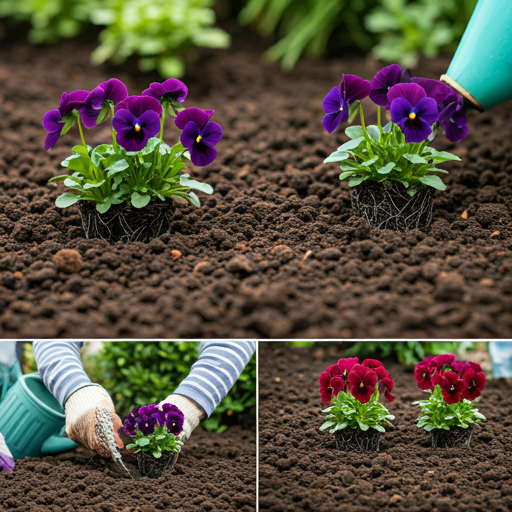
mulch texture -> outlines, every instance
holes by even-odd
[[[297,348],[275,343],[262,343],[260,347],[260,509],[275,512],[348,510],[352,512],[389,511],[448,512],[470,512],[509,511],[512,507],[512,384],[503,379],[489,380],[476,407],[488,419],[475,428],[470,448],[433,449],[430,444],[430,435],[415,425],[420,408],[411,404],[423,396],[414,379],[413,368],[385,361],[385,366],[395,381],[394,401],[386,405],[395,419],[382,438],[379,452],[372,454],[337,451],[333,434],[318,431],[325,415],[320,412],[328,406],[320,401],[318,375],[342,356],[341,351],[315,347],[311,349]]]
[[[222,434],[197,430],[185,444],[173,471],[157,479],[139,476],[135,459],[131,453],[124,452],[123,460],[135,479],[131,479],[117,470],[109,460],[103,459],[82,448],[73,453],[63,454],[54,457],[28,458],[18,461],[12,473],[0,473],[0,511],[39,512],[73,512],[77,510],[88,512],[157,512],[163,510],[194,511],[253,512],[256,506],[256,443],[254,424],[251,428],[231,427]]]
[[[413,230],[405,234],[371,228],[351,211],[349,185],[338,182],[339,166],[321,162],[347,138],[342,131],[330,137],[322,131],[322,98],[348,72],[371,79],[379,67],[374,61],[342,59],[313,63],[303,61],[289,73],[260,62],[260,52],[241,34],[236,34],[230,51],[201,51],[186,80],[190,90],[187,105],[215,109],[214,119],[223,126],[224,138],[218,145],[219,159],[206,169],[192,168],[191,174],[215,187],[213,196],[200,195],[204,207],[178,206],[169,232],[150,242],[111,245],[101,240],[86,240],[77,207],[57,209],[53,202],[63,189],[46,184],[48,179],[63,172],[58,165],[80,140],[73,130],[49,152],[44,152],[43,112],[57,106],[62,91],[91,88],[114,75],[125,81],[131,94],[138,94],[158,76],[142,76],[129,65],[122,68],[92,67],[88,64],[94,42],[71,40],[52,47],[32,47],[14,35],[0,42],[0,323],[0,336],[16,338],[51,337],[87,338],[312,337],[435,337],[444,338],[512,336],[512,104],[481,114],[471,113],[469,137],[455,146],[441,137],[434,146],[457,153],[463,162],[446,164],[448,191],[435,195],[433,224],[427,231]],[[75,250],[84,262],[79,271],[56,264],[54,257],[62,249]],[[437,78],[450,64],[448,58],[424,62],[415,73]],[[91,145],[108,139],[108,125],[85,135]],[[169,143],[176,141],[180,133],[169,125],[164,136]],[[368,104],[367,120],[376,117]]]

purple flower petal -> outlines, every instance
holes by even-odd
[[[0,468],[4,471],[8,472],[13,471],[15,464],[14,458],[11,456],[4,454],[0,453]]]
[[[161,128],[160,118],[158,116],[154,111],[150,110],[143,113],[139,118],[139,122],[142,129],[146,132],[148,140],[158,134]]]
[[[424,122],[431,126],[437,121],[438,117],[437,103],[431,98],[422,98],[414,107],[413,110],[417,117],[421,118]]]
[[[413,120],[407,119],[403,125],[404,126],[399,125],[403,132],[405,136],[405,141],[408,143],[416,143],[425,141],[428,138],[432,131],[430,126],[420,118],[418,117]]]
[[[45,113],[42,124],[45,130],[49,132],[54,132],[62,130],[64,124],[60,122],[62,117],[58,109],[52,109]]]
[[[178,114],[175,118],[175,124],[179,129],[183,130],[189,121],[193,121],[201,129],[203,128],[212,116],[214,112],[213,110],[206,110],[204,111],[196,107],[190,107],[178,113]]]
[[[357,100],[361,100],[368,96],[370,92],[371,88],[370,82],[354,75],[350,74],[344,74],[342,82],[340,85],[340,89],[343,91],[342,95],[345,101],[350,104]]]
[[[406,84],[396,84],[389,90],[388,95],[388,99],[390,106],[394,99],[401,97],[407,99],[412,106],[416,105],[421,99],[426,97],[426,93],[424,89],[417,84],[412,83]]]
[[[410,70],[410,69],[407,68],[403,73],[400,82],[403,83],[410,83],[412,78],[412,74]]]
[[[438,123],[442,123],[450,119],[453,115],[457,109],[457,103],[453,102],[448,104],[439,112],[438,119]]]
[[[323,108],[325,113],[328,114],[339,113],[343,104],[343,102],[341,94],[340,87],[333,87],[326,96],[323,101]]]
[[[458,103],[460,97],[451,87],[437,80],[418,77],[413,77],[410,82],[420,85],[425,91],[428,97],[433,98],[436,102],[440,110],[449,103],[453,102]]]
[[[125,109],[121,109],[115,115],[113,121],[113,126],[117,133],[117,141],[126,151],[137,152],[143,149],[146,145],[149,139],[157,134],[160,129],[160,121],[157,113],[151,110],[142,113],[140,117],[136,117],[132,113]]]
[[[194,165],[203,167],[208,165],[213,162],[216,158],[218,153],[216,149],[208,144],[201,141],[200,143],[194,142],[192,149],[189,150],[191,155],[191,160]]]
[[[124,132],[133,129],[137,119],[131,112],[125,109],[122,109],[115,113],[112,123],[113,127],[117,133]]]
[[[50,149],[55,145],[60,137],[61,132],[62,128],[58,131],[52,132],[53,133],[48,133],[45,139],[44,145],[44,149],[48,151]]]
[[[85,100],[90,92],[83,90],[76,90],[69,94],[61,111],[61,106],[58,107],[61,112],[63,118],[64,117],[75,109],[79,110],[84,106]],[[62,103],[62,95],[61,97],[61,105]]]
[[[183,130],[180,137],[180,141],[182,145],[190,151],[196,141],[197,137],[201,135],[201,132],[197,124],[193,121],[188,121]]]
[[[131,112],[134,116],[138,118],[143,113],[148,110],[154,110],[160,118],[162,114],[162,107],[159,101],[149,96],[129,96],[129,97],[117,104],[115,108],[116,113],[120,110],[125,109]]]
[[[397,64],[393,64],[384,68],[383,68],[377,72],[371,83],[371,90],[369,96],[372,101],[378,105],[389,109],[389,104],[387,95],[391,87],[401,82],[402,72],[401,67]]]
[[[115,78],[113,78],[99,85],[105,90],[104,98],[111,101],[116,104],[124,100],[128,97],[128,91],[126,86],[123,82]]]
[[[165,100],[175,100],[182,103],[186,98],[188,93],[188,89],[184,83],[179,80],[172,78],[165,80],[162,84],[156,82],[152,83],[149,88],[144,91],[141,95],[154,97],[158,100],[164,99]]]
[[[348,104],[345,104],[345,108],[341,111],[335,112],[336,113],[326,114],[323,118],[322,123],[325,130],[329,133],[333,133],[337,129],[339,125],[348,120],[349,114],[349,109]]]
[[[391,102],[390,109],[391,121],[400,126],[402,124],[408,119],[410,114],[413,110],[413,106],[411,104],[407,99],[402,97],[398,97]]]
[[[465,114],[461,108],[460,110],[456,111],[451,118],[442,123],[442,126],[446,136],[450,141],[455,142],[459,142],[467,136],[468,132],[467,119]]]
[[[222,138],[223,134],[220,124],[215,122],[209,121],[202,130],[201,133],[204,142],[209,144],[213,146],[217,144]]]

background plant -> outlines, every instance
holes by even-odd
[[[347,349],[346,355],[351,357],[354,356],[385,358],[393,356],[401,363],[409,365],[417,363],[422,360],[428,355],[438,355],[452,352],[456,352],[462,355],[466,352],[475,348],[475,343],[466,341],[462,342],[430,342],[408,341],[384,342],[357,342]]]
[[[230,43],[230,36],[221,29],[214,27],[216,17],[213,8],[216,0],[153,0],[149,3],[145,0],[0,0],[0,17],[8,17],[16,21],[29,21],[32,27],[28,35],[29,41],[35,44],[44,43],[54,43],[64,38],[74,37],[83,32],[86,27],[93,25],[104,28],[99,35],[99,45],[91,56],[92,62],[98,64],[108,60],[114,64],[120,64],[133,55],[139,56],[138,64],[141,71],[150,71],[155,69],[164,77],[181,77],[185,70],[184,57],[187,51],[194,47],[226,48]]]

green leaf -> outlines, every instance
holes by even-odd
[[[355,174],[355,171],[353,170],[348,171],[344,172],[339,175],[339,179],[342,180],[346,179],[346,178]]]
[[[359,107],[361,102],[357,100],[355,101],[349,105],[349,116],[347,121],[349,124],[353,122],[359,111]]]
[[[72,153],[84,156],[88,156],[88,152],[92,149],[88,146],[87,145],[87,149],[82,145],[77,145],[72,148]]]
[[[354,187],[358,185],[367,179],[368,179],[368,176],[364,176],[366,177],[354,178],[350,180],[349,181],[349,187]]]
[[[382,129],[384,133],[390,133],[392,129],[392,125],[393,123],[391,121],[387,123]]]
[[[366,424],[361,422],[360,420],[357,420],[357,422],[361,430],[366,431],[369,429],[369,425]]]
[[[108,102],[109,101],[104,101],[96,122],[97,125],[101,124],[107,117],[110,111],[110,106]]]
[[[100,214],[104,214],[105,213],[110,209],[111,205],[111,203],[110,198],[106,198],[104,202],[102,203],[97,203],[96,205],[96,209]]]
[[[76,119],[75,115],[73,114],[68,114],[61,132],[61,136],[65,135],[71,128],[75,123]]]
[[[159,459],[157,458],[161,458],[162,454],[162,452],[152,452],[152,454],[155,458]]]
[[[335,422],[331,421],[329,421],[322,424],[322,426],[318,429],[321,431],[326,430],[326,429],[331,427],[331,426],[335,425]]]
[[[332,153],[329,157],[325,159],[323,163],[339,162],[340,161],[345,160],[350,157],[349,153],[342,151],[337,151],[333,153]]]
[[[380,140],[381,135],[378,126],[374,125],[369,125],[367,128],[368,135],[369,135],[371,139],[378,143]]]
[[[130,167],[126,160],[122,159],[117,161],[106,169],[108,172],[107,176],[110,177],[117,173],[121,172]]]
[[[136,444],[141,447],[146,446],[149,444],[150,444],[150,440],[147,438],[142,438],[137,440],[136,439]]]
[[[62,194],[57,198],[55,203],[57,207],[61,208],[65,208],[74,204],[79,200],[79,195],[70,193],[66,192]]]
[[[147,145],[139,152],[143,155],[147,155],[153,152],[158,145],[162,142],[160,138],[156,137],[151,137],[153,138],[149,139]]]
[[[349,141],[338,147],[337,152],[344,152],[357,147],[366,139],[363,137],[359,137]]]
[[[95,183],[91,183],[89,182],[84,185],[83,184],[83,189],[86,190],[93,188],[97,188],[101,186],[105,183],[105,180],[100,181],[102,182]]]
[[[195,189],[207,194],[211,194],[213,193],[213,189],[211,185],[194,180],[182,177],[180,179],[180,185],[186,187]]]
[[[77,154],[74,154],[62,161],[60,165],[67,168],[69,167],[69,162],[74,159],[80,158],[81,155]]]
[[[363,167],[368,167],[377,161],[380,158],[377,156],[361,163],[360,165],[365,166]]]
[[[345,134],[351,139],[362,137],[364,138],[364,132],[361,126],[351,126],[346,128],[345,130]]]
[[[424,164],[428,163],[427,160],[419,155],[406,153],[403,156],[405,159],[415,164]]]
[[[141,195],[137,192],[133,192],[131,196],[131,201],[132,205],[136,208],[142,208],[148,205],[151,199],[152,198],[148,195]]]
[[[61,175],[52,178],[48,180],[48,183],[51,183],[63,181],[69,178],[69,175]]]
[[[431,424],[427,425],[423,428],[428,432],[429,432],[435,428],[436,428],[436,426]]]
[[[386,431],[384,427],[380,425],[374,425],[371,427],[380,432],[381,432],[385,433]]]
[[[132,449],[136,447],[137,447],[137,445],[133,443],[129,444],[126,447],[126,449]]]
[[[393,170],[395,166],[395,164],[394,162],[390,162],[383,167],[377,170],[378,173],[383,174],[387,174]]]
[[[477,418],[482,420],[486,420],[486,417],[482,414],[479,412],[477,412],[473,411],[473,415]]]
[[[446,190],[446,186],[442,181],[440,177],[432,175],[426,175],[428,176],[421,177],[420,180],[423,184],[430,186],[438,190]]]

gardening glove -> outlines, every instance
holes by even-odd
[[[12,455],[5,442],[3,435],[0,432],[0,471],[13,471],[15,463]]]
[[[182,434],[179,436],[182,441],[187,441],[189,438],[193,430],[198,426],[199,422],[206,418],[206,413],[196,402],[184,396],[177,394],[170,394],[164,401],[160,402],[160,406],[165,403],[168,403],[176,406],[180,409],[184,416],[184,420]]]
[[[80,388],[71,394],[65,402],[66,434],[72,440],[94,451],[103,457],[121,458],[116,448],[123,448],[123,443],[118,434],[118,430],[122,427],[122,423],[115,411],[113,403],[109,395],[100,385],[90,385]]]

